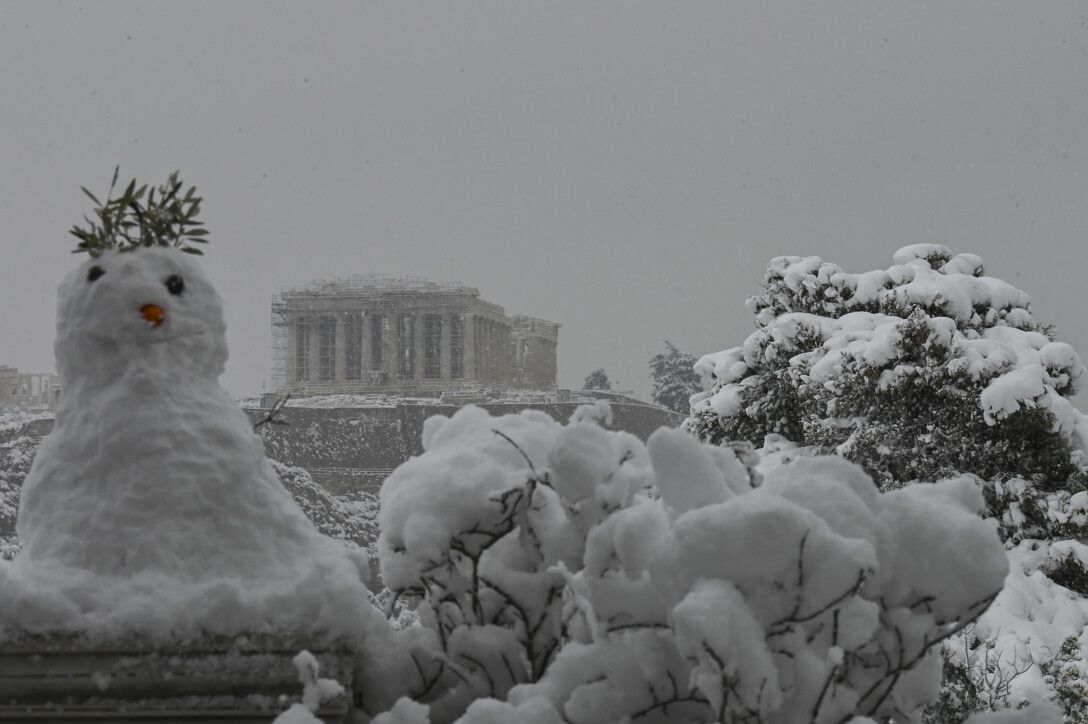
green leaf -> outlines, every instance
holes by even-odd
[[[82,241],[76,251],[90,250],[93,255],[108,249],[127,251],[144,246],[184,247],[186,241],[204,244],[207,231],[201,228],[203,223],[194,219],[200,210],[200,199],[195,186],[190,186],[182,199],[177,196],[184,187],[177,170],[171,173],[166,183],[154,187],[143,183],[137,188],[137,180],[133,178],[119,197],[112,198],[119,174],[119,164],[114,170],[109,192],[104,203],[85,187],[80,187],[82,192],[96,204],[92,214],[84,215],[85,226],[74,225],[69,233]],[[187,253],[200,254],[198,250],[186,248]]]

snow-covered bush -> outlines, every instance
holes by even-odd
[[[1072,636],[1066,639],[1055,656],[1042,664],[1042,669],[1048,684],[1055,692],[1054,698],[1061,707],[1065,716],[1065,721],[1069,724],[1088,724],[1088,665],[1086,665],[1080,638]]]
[[[944,660],[942,682],[938,701],[926,708],[924,720],[929,724],[948,724],[962,721],[976,711],[999,711],[1011,708],[1023,708],[1026,702],[1011,702],[1013,681],[1030,670],[1034,660],[1020,652],[1005,652],[997,649],[996,637],[985,639],[977,638],[973,624],[955,636],[945,640],[942,645]]]
[[[764,280],[765,292],[747,300],[759,327],[741,346],[705,356],[695,365],[710,389],[696,397],[685,428],[711,443],[743,439],[758,445],[771,433],[824,452],[836,452],[863,466],[883,486],[970,472],[986,480],[1020,477],[1045,487],[1065,481],[1079,469],[1088,441],[1088,424],[1067,399],[1078,391],[1085,369],[1072,346],[1054,341],[1051,329],[1031,317],[1028,295],[1001,280],[984,274],[981,258],[971,254],[954,255],[944,246],[925,244],[901,248],[889,269],[852,274],[817,257],[779,257],[772,260]]]
[[[19,549],[15,529],[16,517],[21,486],[29,470],[40,439],[27,436],[22,436],[0,443],[0,559],[11,559]]]
[[[1066,651],[1065,669],[1084,668],[1085,650],[1088,643],[1088,598],[1066,586],[1065,574],[1071,558],[1081,567],[1088,562],[1088,546],[1074,540],[1041,541],[1024,539],[1008,551],[1010,569],[1003,590],[971,630],[972,656],[1002,670],[984,674],[976,667],[967,672],[974,686],[983,689],[987,681],[1005,681],[1002,697],[990,697],[988,706],[1004,703],[1015,709],[1031,702],[1042,702],[1048,699],[1067,709],[1065,702],[1072,682],[1056,678],[1047,671],[1070,636],[1081,642]],[[968,712],[971,702],[962,700],[963,677],[950,676],[946,667],[946,678],[942,685],[942,702],[957,698]],[[945,650],[955,664],[970,665],[972,658],[965,656],[962,642],[954,642]],[[961,719],[933,717],[931,723],[957,722]],[[1088,724],[1088,719],[1066,718],[1067,723]],[[976,703],[982,703],[982,697],[976,697]]]
[[[1042,491],[1020,478],[981,482],[991,515],[999,519],[1002,537],[1011,545],[1027,539],[1056,540],[1088,538],[1088,490],[1084,488],[1083,474],[1079,473],[1065,483],[1065,489]]]
[[[981,615],[1000,590],[1008,565],[993,522],[978,516],[985,504],[975,484],[964,478],[881,493],[862,469],[837,457],[803,458],[770,471],[761,483],[732,448],[703,445],[679,430],[660,429],[644,444],[629,434],[607,430],[583,414],[564,426],[538,411],[495,418],[470,406],[449,417],[430,418],[424,430],[424,454],[402,465],[382,487],[380,557],[385,584],[399,597],[420,596],[421,628],[412,655],[416,671],[411,698],[428,706],[431,724],[462,718],[460,722],[841,722],[855,715],[881,718],[915,714],[936,697],[943,662],[939,644]],[[389,716],[388,721],[426,721],[405,702],[405,719]]]
[[[269,460],[280,481],[309,519],[321,533],[329,537],[366,550],[369,554],[377,539],[376,496],[372,493],[360,492],[357,500],[349,500],[332,495],[314,481],[310,474],[304,469],[283,464],[275,460]]]
[[[1088,567],[1074,552],[1070,552],[1050,563],[1044,570],[1048,578],[1059,585],[1082,596],[1088,596]]]

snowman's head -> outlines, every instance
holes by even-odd
[[[150,247],[124,252],[110,250],[88,259],[67,276],[59,287],[56,353],[59,372],[66,385],[92,375],[96,377],[111,376],[111,370],[128,361],[152,363],[167,367],[166,372],[182,372],[185,376],[218,378],[224,368],[227,352],[221,299],[191,256],[171,247]]]

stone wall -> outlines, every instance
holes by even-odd
[[[407,404],[385,407],[355,407],[329,408],[287,407],[280,416],[289,425],[265,425],[260,428],[268,457],[287,465],[303,468],[329,492],[339,495],[350,495],[360,492],[376,492],[391,471],[413,456],[422,453],[422,433],[424,421],[433,414],[452,415],[460,408],[457,404]],[[613,429],[628,431],[645,441],[659,426],[679,424],[683,417],[666,409],[633,401],[612,401]],[[53,417],[26,420],[18,425],[0,426],[0,452],[11,453],[13,444],[31,444],[32,449],[53,427]],[[541,410],[564,424],[581,402],[528,403],[502,402],[479,404],[492,415],[514,414],[525,409]],[[263,417],[268,410],[245,409],[254,422]],[[21,468],[18,480],[7,481],[14,486],[20,485],[26,470]],[[24,467],[29,469],[29,457]]]
[[[392,470],[411,457],[422,453],[422,433],[424,420],[433,415],[452,415],[460,408],[456,404],[404,404],[393,407],[326,408],[287,407],[280,416],[288,425],[265,425],[261,428],[268,456],[285,464],[303,468],[331,492],[338,494],[376,490]],[[644,440],[661,425],[678,425],[684,417],[666,409],[633,401],[612,401],[613,428],[629,432]],[[478,404],[493,415],[511,414],[526,409],[542,410],[564,424],[580,403],[574,402],[537,403],[503,403]],[[255,420],[260,419],[267,411],[252,409],[245,411]]]

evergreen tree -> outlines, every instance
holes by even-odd
[[[742,439],[761,446],[766,435],[774,433],[819,452],[838,453],[863,466],[883,487],[968,472],[990,481],[1023,478],[1046,490],[1062,483],[1077,471],[1088,439],[1088,427],[1067,398],[1075,394],[1085,368],[1071,346],[1054,340],[1053,330],[1031,317],[1028,295],[1001,280],[985,275],[980,258],[934,245],[916,245],[899,250],[891,268],[853,275],[816,257],[779,257],[771,261],[764,282],[765,292],[747,300],[759,328],[741,346],[703,357],[696,366],[713,386],[696,400],[685,426],[704,441],[719,443]]]
[[[585,379],[583,386],[583,390],[612,390],[611,382],[606,372],[603,368],[598,368],[591,372]]]
[[[677,412],[688,413],[690,409],[689,398],[701,390],[700,378],[694,367],[697,360],[694,356],[680,351],[669,341],[665,340],[665,351],[654,356],[650,361],[650,371],[652,383],[651,400],[657,404]]]

